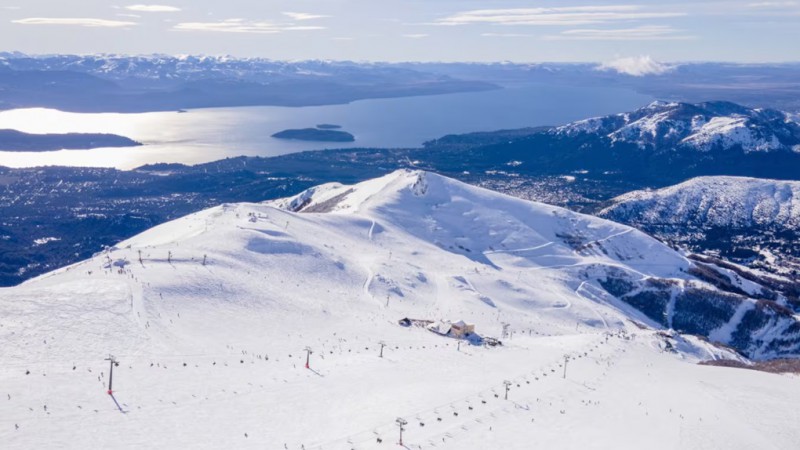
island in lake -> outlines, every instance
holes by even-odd
[[[0,151],[36,152],[66,150],[84,150],[107,147],[131,147],[144,145],[127,137],[112,134],[78,133],[56,134],[31,134],[9,129],[2,129],[0,133]]]
[[[324,142],[354,142],[356,137],[345,131],[338,130],[341,126],[328,124],[320,124],[316,128],[294,129],[289,129],[273,134],[272,137],[282,139]]]

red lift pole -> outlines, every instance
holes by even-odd
[[[306,361],[305,366],[306,369],[310,369],[310,354],[314,352],[312,350],[310,347],[306,347],[305,350],[307,353],[307,357]]]
[[[110,361],[109,381],[108,386],[107,394],[109,395],[113,395],[112,385],[113,381],[113,369],[115,365],[118,365],[118,363],[113,355],[108,355],[110,356],[104,360]]]

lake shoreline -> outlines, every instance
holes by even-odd
[[[142,143],[121,135],[104,133],[68,133],[60,134],[56,133],[40,134],[27,133],[12,129],[0,129],[0,151],[7,152],[47,152],[63,150],[90,150],[100,148],[121,148],[142,146]]]
[[[653,98],[628,89],[603,87],[579,87],[537,83],[525,83],[491,91],[357,101],[344,105],[305,107],[249,107],[188,109],[185,114],[176,111],[134,114],[120,113],[81,114],[38,108],[0,111],[0,128],[10,128],[29,133],[113,133],[143,143],[143,147],[119,148],[109,152],[107,148],[46,152],[0,152],[0,166],[19,168],[43,166],[110,167],[125,170],[156,163],[201,164],[239,156],[273,156],[315,150],[364,148],[415,148],[446,135],[562,124],[591,117],[633,110],[650,103]],[[278,130],[299,129],[314,124],[335,124],[357,137],[357,142],[325,142],[277,139],[271,136]]]

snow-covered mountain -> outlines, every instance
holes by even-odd
[[[384,448],[398,442],[397,416],[407,421],[403,441],[411,448],[623,448],[767,445],[787,449],[800,439],[791,410],[800,398],[797,377],[694,365],[702,359],[743,359],[729,349],[690,335],[700,334],[757,358],[800,355],[800,322],[778,302],[762,298],[767,289],[713,265],[694,262],[643,233],[620,224],[498,194],[426,172],[400,171],[354,186],[328,184],[270,204],[227,204],[163,224],[79,263],[0,292],[0,439],[6,448],[57,447],[242,448]],[[473,322],[477,335],[463,341],[397,322],[401,319]],[[110,352],[121,362],[114,369],[113,398],[106,395]],[[726,277],[743,295],[720,289],[708,279]],[[502,347],[478,346],[482,337],[501,338]],[[307,346],[311,349],[309,369],[305,368]]]
[[[723,175],[792,180],[797,178],[797,169],[800,165],[800,127],[794,115],[771,109],[753,109],[727,102],[710,102],[693,104],[656,102],[635,111],[579,121],[545,130],[537,129],[506,131],[447,137],[429,142],[427,149],[433,156],[418,154],[409,155],[410,160],[419,162],[419,166],[454,173],[465,170],[474,173],[481,171],[488,175],[500,172],[511,177],[569,176],[588,181],[578,192],[581,196],[605,199],[644,187],[662,187],[672,185],[694,177]],[[436,152],[440,147],[452,153]]]
[[[633,112],[583,120],[555,128],[551,133],[571,137],[585,134],[605,138],[612,145],[618,143],[634,144],[642,149],[659,150],[671,150],[679,147],[704,152],[717,149],[739,148],[746,153],[755,152],[785,151],[800,152],[800,126],[792,115],[771,109],[753,109],[727,102],[709,102],[696,104],[682,103],[670,103],[658,101]]]
[[[800,251],[796,245],[800,228],[800,182],[749,178],[720,176],[695,178],[677,185],[657,190],[634,191],[614,199],[611,205],[600,212],[601,216],[637,227],[668,241],[690,245],[705,250],[714,250],[728,256],[743,258],[758,257],[763,265],[775,272],[797,273]]]
[[[498,89],[496,85],[487,82],[458,80],[438,73],[421,72],[393,65],[340,61],[277,61],[259,58],[149,55],[145,56],[105,55],[28,55],[16,53],[0,53],[0,109],[46,107],[69,111],[88,112],[145,112],[221,106],[247,106],[268,105],[303,106],[346,103],[361,99],[413,96]]]
[[[192,81],[212,79],[244,80],[257,82],[281,80],[287,78],[332,78],[344,75],[362,79],[378,79],[402,74],[409,76],[434,78],[434,76],[406,69],[385,67],[377,64],[346,61],[309,60],[301,61],[284,61],[261,58],[240,58],[229,56],[184,55],[176,56],[155,54],[138,56],[107,54],[73,55],[28,55],[20,53],[0,53],[0,63],[10,69],[20,71],[47,71],[84,73],[118,81],[130,79]]]
[[[677,185],[657,190],[631,192],[613,200],[614,205],[604,210],[602,214],[614,219],[624,218],[635,223],[647,223],[669,225],[687,225],[703,227],[727,227],[736,228],[781,226],[790,229],[797,229],[800,225],[800,182],[736,177],[717,176],[695,178]]]

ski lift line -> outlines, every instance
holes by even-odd
[[[450,401],[441,405],[420,412],[417,414],[422,414],[433,411],[437,409],[446,407],[451,406],[455,403],[466,402],[471,398],[476,395],[480,397],[481,395],[492,392],[492,388],[482,391],[481,390],[478,394],[474,394],[466,396],[465,397]],[[254,388],[248,392],[253,392],[259,389]],[[210,400],[199,400],[198,398],[197,402],[204,401],[212,401]],[[188,402],[193,403],[190,399]],[[98,363],[94,359],[93,362]],[[184,405],[186,402],[182,402]],[[518,376],[515,380],[519,378]],[[152,409],[151,407],[147,409]],[[235,365],[232,367],[236,367]]]
[[[496,387],[492,387],[460,398],[434,407],[419,411],[416,413],[405,414],[406,417],[414,417],[425,416],[432,413],[438,416],[437,410],[449,407],[456,403],[467,402],[474,397],[481,398],[483,394],[494,393]],[[321,449],[325,446],[331,445],[344,439],[348,439],[348,442],[357,436],[367,433],[380,427],[372,427],[370,430],[362,431],[351,434],[344,438],[329,441],[306,448],[309,449]],[[519,375],[510,379],[515,383],[519,384],[518,380],[522,379],[524,381],[528,375],[527,371],[525,375]],[[548,367],[557,365],[561,358],[551,364],[546,365],[545,369]],[[530,374],[537,373],[534,369]],[[392,427],[385,424],[381,426]]]
[[[145,360],[152,360],[152,362],[159,362],[156,360],[171,360],[189,358],[196,358],[211,359],[216,358],[220,359],[225,358],[240,358],[247,355],[247,359],[251,359],[258,360],[258,358],[253,358],[251,354],[245,355],[234,353],[229,354],[189,354],[185,355],[177,354],[166,355],[134,354],[129,355],[121,354],[117,354],[118,358],[123,358],[131,360],[136,360],[137,363],[145,362]],[[23,363],[19,362],[10,364],[4,363],[0,367],[0,373],[2,373],[1,369],[9,367],[31,368],[42,367],[42,363],[57,365],[56,364],[67,366],[76,363],[90,363],[97,364],[99,356],[97,358],[87,359],[71,359],[67,358],[57,359],[38,359],[30,363]],[[130,365],[134,361],[121,362],[121,363]]]
[[[496,419],[499,413],[509,413],[508,409],[504,408],[498,408],[474,418],[471,420],[467,420],[463,422],[457,422],[452,425],[448,422],[443,431],[426,437],[428,441],[438,440],[443,437],[447,437],[452,436],[454,429],[463,429],[463,427],[472,422],[479,424]]]
[[[493,418],[496,419],[498,415],[503,413],[508,414],[520,410],[520,408],[513,409],[501,408],[494,409],[473,419],[476,423],[482,423]],[[438,440],[438,439],[451,433],[453,429],[460,428],[466,425],[463,423],[456,423],[439,433],[425,437],[429,441]],[[550,400],[562,398],[557,392],[557,387],[554,386],[537,396],[543,400]],[[589,387],[573,382],[572,384],[582,387]],[[523,411],[529,411],[525,408],[521,408]],[[617,350],[614,355],[619,353]],[[562,383],[558,383],[559,386]]]
[[[128,412],[139,411],[164,411],[186,405],[193,405],[203,403],[208,403],[217,404],[231,401],[240,396],[246,396],[261,391],[270,389],[266,387],[259,388],[254,386],[250,389],[236,394],[224,396],[218,393],[211,398],[207,397],[181,401],[180,405],[176,404],[170,404],[156,405],[144,408],[140,407],[135,410],[128,411]],[[97,414],[101,412],[113,414],[117,413],[119,409],[101,409],[95,412],[96,408],[88,408],[82,413],[52,415],[52,414],[34,418],[41,419],[84,418],[92,417],[92,413]],[[413,415],[414,417],[426,415],[432,413],[438,416],[437,409],[451,407],[455,403],[465,402],[472,397],[479,397],[485,393],[492,393],[494,388],[489,388],[474,394],[431,408],[421,411]],[[359,435],[369,432],[382,426],[378,426],[359,432],[351,434],[343,438],[334,440],[311,446],[306,446],[307,449],[318,448],[329,445],[333,442],[338,442],[343,439],[352,439]],[[6,418],[0,419],[0,422],[11,423],[23,423],[33,418],[29,416],[25,418],[10,419]],[[234,391],[226,391],[226,394],[230,394]]]
[[[266,386],[262,387],[256,387],[252,384],[252,388],[248,390],[236,391],[237,393],[233,394],[234,390],[230,389],[225,391],[226,394],[230,394],[233,396],[223,396],[219,394],[220,391],[202,398],[199,397],[184,401],[179,404],[169,404],[155,405],[147,407],[138,406],[136,410],[127,411],[130,412],[137,411],[160,411],[187,405],[192,405],[204,402],[217,403],[228,401],[236,397],[249,395],[262,390],[274,389]],[[115,414],[119,412],[117,408],[110,409],[86,408],[84,412],[64,415],[59,415],[51,414],[39,417],[33,417],[29,416],[23,419],[17,419],[17,423],[32,419],[51,418],[68,418],[89,417],[93,414],[97,414],[103,411]],[[0,422],[5,422],[14,421],[15,419],[11,419],[0,418]],[[98,413],[93,412],[97,409]]]
[[[198,398],[181,402],[180,406],[202,403],[216,403],[230,401],[236,397],[251,394],[259,391],[271,389],[267,387],[258,388],[253,385],[251,389],[233,394],[233,396],[222,396],[219,394],[213,397],[222,397],[220,398]],[[465,402],[474,397],[481,398],[481,395],[494,392],[495,386],[464,397],[444,403],[438,406],[420,411],[415,414],[409,415],[414,417],[419,416],[426,415],[430,413],[438,414],[436,410],[450,406],[456,403]],[[40,417],[34,417],[37,419],[89,417],[95,412],[96,408],[90,408],[85,411],[87,412],[63,415],[54,415],[50,414]],[[178,407],[179,405],[175,404],[163,404],[144,408],[147,411],[160,411]],[[24,422],[32,418],[29,416],[23,419],[15,419],[1,418],[0,422],[10,423],[16,421],[16,423]],[[101,412],[108,412],[114,414],[118,413],[119,409],[99,409],[97,413]],[[361,434],[366,433],[375,429],[373,426],[370,430],[363,431],[348,435],[347,438],[351,438]],[[511,378],[516,381],[520,379],[524,380],[528,375],[527,371],[526,374]],[[306,448],[320,448],[324,445],[329,445],[330,441],[325,443]],[[545,369],[558,363],[557,361],[546,366]],[[536,370],[529,372],[532,374],[536,373]],[[136,411],[143,410],[139,406]],[[225,393],[232,393],[232,390]]]
[[[473,420],[478,421],[482,419],[486,420],[491,417],[495,417],[495,413],[503,412],[510,413],[511,411],[506,408],[499,408],[491,410],[492,412],[474,419]],[[456,428],[460,428],[466,425],[462,422],[446,428],[442,433],[434,435],[431,439],[435,437],[437,438],[449,434]],[[323,448],[323,445],[327,446],[340,441],[340,440],[331,441],[311,447],[319,449]],[[346,441],[351,444],[355,439],[353,438],[365,434],[362,432],[350,436],[350,438]],[[416,419],[420,420],[421,416],[428,417],[429,411],[424,413],[420,413],[415,416]],[[439,416],[437,412],[433,410],[433,414],[437,417]],[[451,408],[455,409],[452,404],[448,404]],[[390,425],[383,425],[384,429]],[[360,440],[359,442],[364,442],[367,440]],[[466,402],[469,406],[469,401]],[[460,403],[458,402],[450,402],[453,403]],[[435,410],[440,408],[434,408]]]
[[[437,410],[449,407],[454,409],[453,404],[465,402],[469,405],[469,400],[474,397],[481,398],[485,394],[493,393],[495,387],[480,391],[476,394],[474,393],[464,397],[444,403],[434,407],[419,411],[415,414],[407,414],[408,417],[416,417],[432,415],[439,417],[440,415]],[[344,438],[336,440],[328,441],[308,448],[320,449],[344,439]],[[347,439],[352,440],[356,437],[364,434],[379,427],[373,427],[368,430],[357,432],[347,436]],[[385,424],[380,427],[385,427],[390,428],[392,424]],[[363,440],[358,442],[364,442]]]
[[[115,353],[118,358],[126,358],[140,363],[146,360],[154,360],[151,362],[159,362],[155,360],[171,360],[187,358],[196,358],[209,359],[216,358],[220,359],[227,358],[241,358],[245,356],[245,359],[259,360],[251,350],[246,356],[240,353],[216,354],[126,354]],[[0,367],[0,373],[2,373],[1,369],[11,367],[29,368],[42,367],[41,363],[69,365],[73,363],[97,363],[99,356],[96,358],[90,358],[72,359],[68,358],[54,359],[43,359],[37,358],[37,360],[29,363],[3,363]],[[360,346],[346,348],[349,350],[361,350]],[[278,354],[277,352],[264,352],[263,355]],[[331,349],[339,346],[331,344]]]

